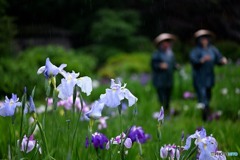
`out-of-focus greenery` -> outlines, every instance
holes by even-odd
[[[98,11],[94,21],[91,28],[91,37],[93,44],[86,47],[85,46],[85,50],[89,53],[89,52],[96,57],[97,57],[99,64],[103,64],[106,60],[106,59],[119,53],[120,52],[144,51],[150,51],[153,47],[152,43],[145,37],[137,34],[139,27],[140,23],[140,19],[138,13],[132,10],[124,10],[116,11],[108,9],[103,9]]]
[[[13,51],[11,46],[13,45],[13,39],[15,35],[17,32],[16,27],[13,22],[13,18],[9,16],[6,15],[5,11],[7,4],[8,3],[4,0],[0,0],[0,34],[0,54],[1,56],[5,56],[12,53]]]
[[[59,46],[50,46],[52,45],[44,47],[36,47],[30,48],[20,53],[20,55],[14,59],[10,57],[8,58],[4,58],[0,59],[0,71],[1,79],[0,88],[1,98],[5,95],[13,92],[18,93],[22,93],[24,86],[26,86],[31,90],[36,84],[36,95],[41,97],[41,96],[45,95],[44,91],[44,79],[45,79],[43,75],[37,75],[37,71],[39,67],[45,65],[45,61],[48,56],[54,65],[59,66],[64,62],[69,62],[67,67],[67,71],[71,72],[72,70],[77,71],[81,71],[79,76],[92,75],[94,70],[96,66],[96,62],[95,58],[82,52],[78,51],[71,50],[67,50]]]
[[[101,77],[111,77],[111,78],[119,76],[124,77],[129,76],[133,74],[145,73],[149,73],[150,71],[150,60],[151,56],[149,53],[145,53],[135,52],[136,53],[126,54],[121,54],[114,56],[110,57],[107,61],[105,65],[98,72]]]
[[[237,43],[233,41],[220,41],[216,43],[216,46],[223,55],[227,57],[233,59],[231,60],[236,61],[236,59],[240,58],[240,45]]]

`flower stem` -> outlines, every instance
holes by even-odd
[[[50,155],[49,154],[49,150],[48,150],[46,137],[41,124],[40,124],[38,120],[36,120],[36,122],[39,128],[41,136],[43,142],[44,150],[48,158]]]
[[[181,158],[182,160],[186,159],[190,159],[190,158],[197,149],[197,146],[196,146],[193,148],[192,149],[188,154],[185,159],[185,155]]]
[[[73,134],[72,150],[72,155],[73,153],[73,149],[76,135],[80,120],[82,112],[83,106],[83,99],[80,91],[79,94],[79,95],[81,107],[77,120],[76,126],[74,131]]]
[[[122,113],[121,115],[122,111],[122,106],[120,105],[119,104],[118,109],[120,121],[121,133],[123,132],[123,128],[122,119]]]

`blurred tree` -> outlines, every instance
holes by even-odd
[[[12,49],[11,45],[13,44],[13,38],[16,33],[16,29],[14,24],[13,23],[13,18],[6,15],[5,8],[6,10],[7,4],[6,0],[0,0],[0,52],[1,56],[5,56],[10,54],[11,52],[12,54]]]
[[[125,10],[135,10],[138,14],[139,20],[141,23],[137,25],[137,32],[144,36],[145,36],[152,40],[154,38],[161,32],[171,32],[179,36],[179,38],[185,42],[190,40],[194,32],[200,28],[206,28],[211,30],[216,33],[217,37],[221,39],[231,39],[238,42],[240,41],[240,32],[238,28],[240,27],[240,14],[239,10],[240,4],[240,0],[182,0],[181,3],[177,0],[116,0],[112,1],[100,0],[95,1],[91,0],[43,0],[39,1],[15,0],[8,0],[9,6],[7,11],[8,15],[15,17],[18,27],[47,24],[54,27],[63,28],[71,31],[74,33],[72,39],[75,47],[85,46],[91,44],[92,40],[90,35],[93,23],[97,29],[98,28],[97,21],[107,23],[106,21],[107,17],[103,20],[96,19],[101,17],[99,12],[104,8],[109,8],[117,12],[125,12]],[[133,28],[126,25],[124,19],[118,29],[122,31],[134,32]],[[120,16],[121,18],[125,16],[117,14],[116,16],[108,17],[112,19]],[[24,36],[22,30],[18,31]],[[103,41],[102,36],[99,40]],[[115,26],[111,26],[112,29]]]
[[[140,23],[139,16],[137,12],[129,10],[123,11],[120,12],[108,9],[99,10],[96,20],[97,19],[93,24],[91,32],[91,38],[95,43],[103,45],[107,45],[119,48],[129,49],[131,46],[130,41],[131,43],[131,39],[135,38],[134,34],[135,34],[137,30]]]

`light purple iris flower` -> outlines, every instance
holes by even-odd
[[[89,118],[95,119],[99,119],[102,115],[101,113],[104,107],[104,103],[102,103],[98,101],[96,101],[92,106],[90,111],[88,111],[85,115]]]
[[[111,79],[111,84],[110,89],[106,89],[106,93],[101,95],[100,98],[101,102],[102,102],[107,106],[113,108],[114,108],[120,105],[122,100],[125,98],[128,100],[128,105],[131,106],[136,103],[138,99],[126,88],[125,89],[126,85],[122,86],[120,81],[119,80],[116,84],[114,79]]]
[[[35,141],[33,135],[32,135],[28,138],[25,134],[22,140],[20,148],[21,148],[21,151],[28,153],[32,151],[35,147],[37,148],[40,154],[42,153],[41,149],[39,145],[36,140]],[[20,141],[19,139],[17,143],[21,142]]]
[[[91,138],[91,142],[96,150],[97,148],[104,149],[106,146],[106,144],[108,141],[107,137],[103,134],[101,133],[96,132],[94,133],[93,133]],[[88,147],[89,145],[89,140],[87,137],[86,140],[85,146]]]
[[[108,142],[106,145],[106,149],[108,150],[109,149],[111,144],[115,144],[120,145],[124,142],[124,146],[129,149],[130,148],[132,147],[132,140],[130,138],[126,137],[126,134],[125,133],[121,133],[121,134],[114,138],[113,138],[109,141]]]
[[[45,66],[40,67],[37,72],[37,74],[45,73],[44,74],[44,76],[48,79],[52,77],[55,77],[57,74],[62,72],[63,71],[63,67],[64,69],[67,65],[66,64],[62,64],[58,67],[52,64],[49,58],[47,58],[46,61]]]
[[[195,143],[197,146],[198,142],[199,142],[204,138],[205,138],[207,134],[206,135],[206,130],[203,128],[199,129],[201,130],[196,130],[194,134],[190,135],[186,140],[186,145],[184,146],[184,150],[188,150],[189,149],[191,145],[191,141],[192,139],[196,139]]]
[[[163,158],[167,158],[168,156],[172,159],[176,159],[175,158],[178,160],[180,159],[180,152],[176,145],[172,144],[174,145],[170,145],[170,144],[168,145],[163,145],[165,146],[161,147],[160,152],[160,157]]]
[[[75,73],[74,70],[72,73],[64,72],[61,74],[65,77],[61,79],[61,84],[56,88],[59,90],[59,94],[58,97],[64,100],[65,100],[69,97],[73,95],[74,88],[77,82],[77,78],[79,75],[79,73]]]
[[[9,116],[13,116],[15,112],[15,110],[17,106],[21,106],[21,102],[18,102],[19,99],[16,94],[12,94],[12,98],[10,100],[6,95],[5,100],[5,101],[0,108],[0,116],[4,116],[2,117]]]
[[[198,148],[198,153],[199,151],[198,158],[200,160],[207,160],[205,159],[212,160],[224,160],[226,159],[225,155],[218,155],[215,153],[222,152],[217,150],[218,146],[218,144],[215,138],[210,135],[211,136],[207,136],[206,131],[203,127],[201,130],[196,130],[196,132],[192,135],[189,136],[186,141],[186,145],[184,146],[184,150],[188,150],[190,148],[191,140],[192,139],[196,139],[195,142],[195,144]]]
[[[208,136],[204,138],[197,144],[199,149],[199,160],[206,160],[204,159],[214,160],[213,155],[211,155],[217,151],[217,145],[218,145],[216,140],[215,138],[211,136]]]
[[[78,78],[79,74],[80,73],[75,73],[73,70],[72,73],[64,72],[60,73],[65,77],[61,80],[61,83],[57,88],[59,92],[59,93],[58,97],[64,100],[65,100],[69,97],[73,95],[73,93],[75,85],[79,86],[81,88],[82,92],[86,93],[87,95],[91,95],[90,94],[92,90],[92,82],[91,78],[87,77],[88,76]]]

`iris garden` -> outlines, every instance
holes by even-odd
[[[78,71],[67,72],[67,64],[63,64],[58,67],[47,58],[45,65],[41,67],[34,74],[42,74],[45,78],[45,99],[35,104],[34,99],[35,88],[27,88],[27,83],[21,95],[12,94],[11,97],[7,96],[1,104],[0,110],[1,132],[0,143],[1,141],[0,153],[0,157],[4,159],[198,159],[202,160],[207,159],[235,159],[239,158],[240,148],[237,136],[240,132],[239,127],[238,129],[240,113],[236,113],[232,119],[228,117],[232,110],[238,110],[239,106],[239,83],[228,83],[222,82],[219,86],[215,87],[213,100],[214,112],[211,122],[202,122],[200,116],[200,110],[196,105],[196,100],[194,100],[194,94],[189,91],[183,93],[183,98],[175,97],[172,103],[173,109],[168,113],[164,113],[164,109],[158,103],[154,90],[151,86],[151,81],[142,85],[140,79],[133,79],[129,78],[125,84],[122,78],[108,79],[109,84],[104,84],[95,88],[93,86],[93,80],[88,76],[79,77]],[[95,89],[103,91],[95,101],[89,102],[88,98]],[[229,66],[225,68],[217,70],[219,81],[224,78]],[[187,74],[182,70],[179,75],[183,81],[188,81]],[[187,88],[189,87],[181,84],[181,88],[178,80],[176,84],[178,90]],[[56,77],[62,77],[58,83]],[[231,155],[227,154],[233,152],[238,154]],[[31,90],[31,95],[28,94],[28,90]],[[237,78],[231,77],[238,82]],[[218,87],[223,85],[225,88]],[[227,93],[235,91],[234,93]]]

